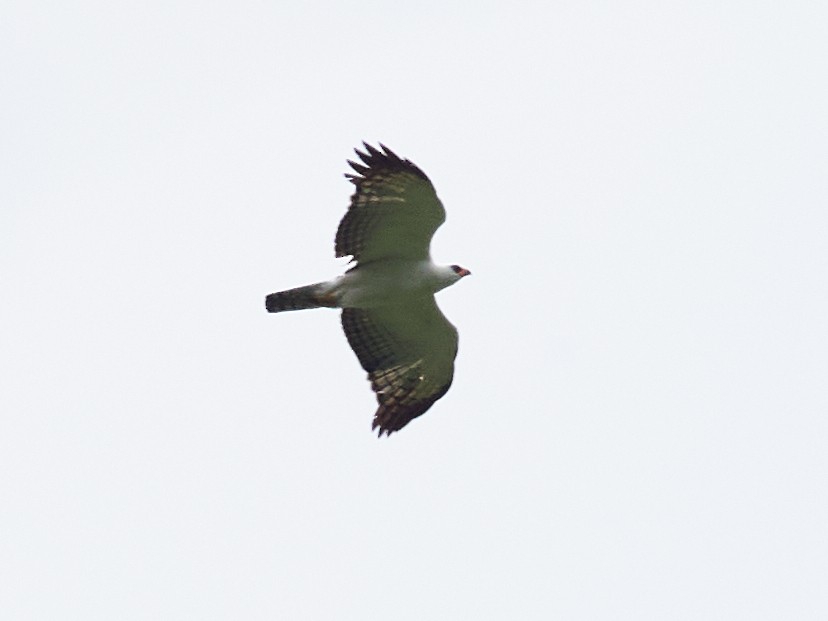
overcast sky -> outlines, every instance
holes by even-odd
[[[291,619],[599,619],[827,619],[828,613],[828,11],[823,2],[361,2],[5,2],[0,17],[0,618],[5,619]],[[333,258],[333,236],[351,193],[345,162],[362,140],[384,143],[428,173],[449,213],[431,248],[436,262],[462,264],[475,274],[439,294],[440,307],[461,332],[454,386],[442,400],[398,434],[379,440],[369,431],[376,401],[331,309],[268,316],[264,294],[333,277],[345,264]]]

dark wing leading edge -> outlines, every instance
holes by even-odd
[[[389,435],[425,412],[448,391],[453,379],[454,363],[458,346],[458,332],[438,308],[433,296],[408,300],[404,304],[367,309],[347,308],[342,311],[342,323],[348,341],[368,375],[372,388],[376,394],[379,405],[374,417],[372,428],[379,428],[379,435]]]
[[[425,259],[429,257],[430,241],[435,231],[445,220],[445,211],[429,179],[415,164],[399,157],[380,143],[381,151],[363,142],[367,153],[355,151],[364,164],[349,161],[350,166],[359,174],[345,174],[356,187],[348,211],[341,221],[336,235],[335,250],[337,257],[352,256],[355,261],[365,263],[379,259],[392,258]]]

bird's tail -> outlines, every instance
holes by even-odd
[[[323,307],[337,307],[335,296],[325,292],[324,283],[309,285],[270,294],[266,296],[266,310],[272,313],[286,311],[307,309]]]

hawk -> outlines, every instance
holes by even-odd
[[[368,377],[379,404],[371,429],[379,429],[378,436],[389,435],[424,413],[447,392],[452,383],[459,333],[438,308],[433,295],[471,273],[458,265],[442,266],[432,263],[429,249],[433,234],[445,220],[445,210],[431,182],[422,170],[381,144],[379,150],[364,142],[365,152],[354,149],[361,163],[347,161],[354,172],[344,175],[356,186],[348,210],[340,222],[335,240],[335,257],[350,257],[353,264],[344,274],[331,280],[266,295],[266,310],[271,313],[322,307],[342,308],[341,323],[348,341]]]

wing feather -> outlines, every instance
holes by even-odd
[[[425,412],[448,391],[452,383],[455,359],[458,347],[458,332],[440,311],[433,296],[406,301],[402,304],[365,309],[343,308],[342,323],[347,338],[368,376],[379,405],[374,417],[372,428],[379,428],[379,435],[389,435]]]
[[[345,174],[356,187],[349,208],[339,225],[335,242],[336,257],[349,256],[361,263],[389,258],[426,259],[429,255],[430,243],[434,233],[445,220],[445,211],[428,177],[413,163],[398,156],[380,143],[381,151],[364,142],[365,152],[354,150],[362,163],[348,162],[357,174]]]

